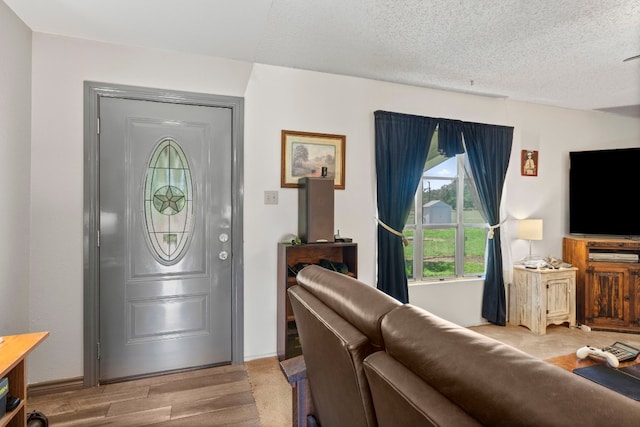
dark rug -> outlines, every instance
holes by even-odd
[[[605,365],[596,365],[592,366],[574,369],[573,372],[581,376],[635,400],[640,400],[640,379],[620,369],[611,368]]]

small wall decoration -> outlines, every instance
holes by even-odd
[[[345,189],[345,155],[346,135],[340,135],[282,130],[281,177],[281,188],[298,188],[298,179],[306,177],[322,177],[324,171],[325,177],[334,178],[334,189]]]
[[[538,151],[534,150],[521,150],[521,176],[537,176],[539,167],[538,160]]]

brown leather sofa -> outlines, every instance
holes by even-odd
[[[340,426],[465,426],[469,425],[512,426],[640,426],[640,403],[499,342],[454,324],[409,304],[402,304],[371,286],[349,277],[317,266],[308,266],[297,275],[298,284],[288,290],[299,333],[312,401],[308,421],[323,427]]]
[[[297,276],[299,285],[291,287],[288,291],[295,318],[306,367],[308,382],[313,402],[315,418],[321,426],[376,426],[375,413],[363,365],[364,359],[369,355],[382,349],[381,322],[383,315],[402,305],[398,301],[350,277],[313,265],[304,268]]]

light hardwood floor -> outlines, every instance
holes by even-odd
[[[485,325],[470,327],[470,329],[512,346],[518,349],[541,359],[546,359],[574,352],[582,346],[589,345],[601,348],[612,344],[616,341],[624,342],[640,349],[640,334],[630,333],[620,333],[605,331],[586,331],[565,325],[549,325],[546,329],[546,334],[540,335],[532,333],[527,327],[510,324],[505,326]]]
[[[280,370],[277,358],[273,357],[250,361],[241,366],[227,366],[107,385],[89,389],[28,398],[28,410],[37,409],[43,411],[49,418],[51,426],[84,426],[89,425],[134,426],[152,425],[157,426],[244,426],[285,427],[291,425],[291,389]],[[469,328],[543,359],[568,354],[587,344],[602,347],[617,341],[622,341],[640,348],[640,334],[627,334],[597,331],[588,332],[575,328],[569,328],[565,325],[549,326],[545,335],[536,335],[524,327],[509,324],[505,327],[486,325]]]
[[[36,409],[48,416],[50,426],[141,426],[145,425],[162,426],[261,426],[260,419],[244,365],[231,365],[111,384],[74,391],[31,397],[27,400],[27,411]]]

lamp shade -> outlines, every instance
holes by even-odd
[[[518,220],[518,238],[526,240],[543,240],[543,219],[526,219],[524,220]]]

